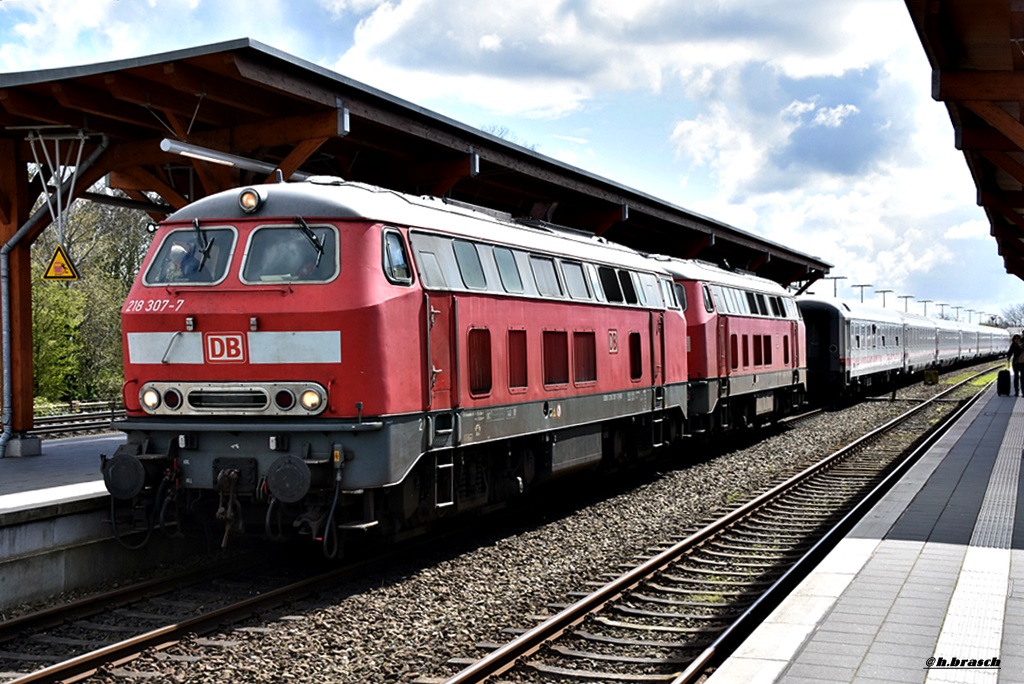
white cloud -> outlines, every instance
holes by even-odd
[[[977,220],[970,220],[950,227],[944,232],[943,237],[950,240],[980,239],[991,240],[990,227],[987,221]]]

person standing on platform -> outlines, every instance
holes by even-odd
[[[1012,370],[1013,374],[1012,383],[1015,396],[1019,396],[1022,388],[1022,373],[1024,373],[1024,346],[1020,335],[1013,335],[1011,344],[1007,354],[1008,361],[1012,364]]]

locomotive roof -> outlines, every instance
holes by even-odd
[[[282,183],[248,186],[258,191],[263,199],[260,208],[252,214],[243,212],[238,202],[239,193],[248,188],[238,188],[211,195],[186,206],[168,217],[167,222],[201,220],[241,220],[285,218],[290,221],[300,214],[306,219],[362,219],[461,237],[487,243],[523,248],[555,255],[627,266],[636,269],[666,274],[659,264],[641,252],[584,232],[548,225],[519,223],[506,214],[430,196],[415,196],[376,186],[329,177],[314,177],[300,183]]]
[[[789,292],[776,282],[748,273],[728,270],[707,262],[695,260],[684,260],[659,255],[654,258],[676,278],[724,285],[776,295],[791,296]]]

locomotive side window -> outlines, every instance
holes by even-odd
[[[542,296],[562,298],[562,291],[561,286],[558,280],[553,259],[544,257],[531,256],[530,261],[537,285],[539,291]]]
[[[611,268],[602,266],[598,268],[598,273],[605,296],[608,302],[615,303],[620,303],[624,301],[622,291],[615,270]]]
[[[524,288],[522,279],[512,251],[506,248],[494,247],[493,252],[502,285],[505,291],[509,293],[520,294],[524,292]]]
[[[404,242],[400,233],[394,230],[385,230],[383,236],[383,265],[385,274],[388,280],[393,283],[407,285],[412,283],[412,274]]]
[[[508,330],[509,387],[510,390],[524,390],[528,388],[527,355],[527,335],[525,330]]]
[[[568,334],[564,331],[543,331],[543,356],[544,384],[547,386],[568,384],[569,379],[568,356]]]
[[[619,270],[619,280],[626,303],[631,304],[638,304],[639,300],[632,279],[632,275],[629,271],[623,270]]]
[[[206,285],[220,282],[225,277],[235,241],[235,231],[231,228],[190,228],[174,229],[167,234],[144,276],[143,282],[147,285],[188,284]]]
[[[730,340],[730,346],[731,366],[732,370],[738,370],[739,361],[738,338],[736,333],[732,333]]]
[[[596,337],[593,331],[573,332],[574,372],[574,379],[577,384],[590,383],[597,381],[596,352]]]
[[[570,297],[577,300],[591,300],[590,292],[587,286],[582,264],[575,262],[563,261],[561,265],[566,284],[566,288]]]
[[[484,328],[474,328],[469,330],[467,347],[469,370],[469,386],[470,394],[474,396],[482,396],[487,395],[491,392],[492,382],[491,344],[490,331]]]
[[[337,275],[339,268],[337,230],[328,226],[310,226],[304,224],[300,226],[265,226],[255,229],[250,236],[241,275],[243,282],[254,284],[273,282],[325,282],[332,279]]]
[[[704,304],[705,308],[708,313],[714,313],[714,307],[713,303],[708,286],[704,285],[702,288],[704,300]]]
[[[465,286],[471,289],[486,289],[487,285],[483,269],[477,249],[473,243],[461,240],[453,240],[453,247],[457,263]]]

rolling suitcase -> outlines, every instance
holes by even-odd
[[[1010,370],[1004,369],[999,371],[997,379],[997,393],[1001,396],[1009,396],[1011,387],[1011,381]]]

